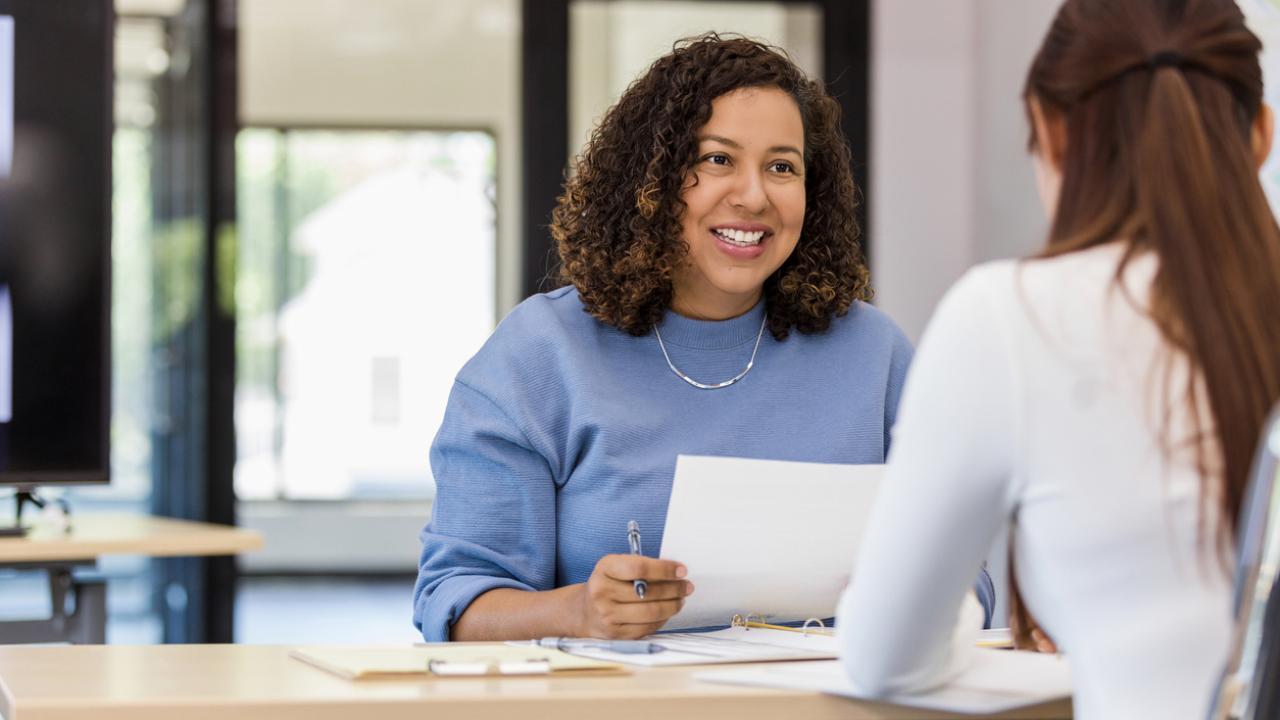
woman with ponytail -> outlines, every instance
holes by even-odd
[[[1034,259],[991,263],[972,270],[945,296],[924,336],[904,389],[886,480],[853,582],[842,600],[839,630],[844,664],[856,686],[872,694],[917,690],[942,683],[963,666],[971,640],[951,634],[967,585],[1000,530],[1009,526],[1016,616],[1033,617],[1072,662],[1076,718],[1203,717],[1227,653],[1230,629],[1233,534],[1256,441],[1268,411],[1280,396],[1280,235],[1256,173],[1271,148],[1272,114],[1262,102],[1261,46],[1232,0],[1066,0],[1030,69],[1024,93],[1040,190],[1052,219],[1047,248]]]

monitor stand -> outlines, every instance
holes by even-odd
[[[14,525],[10,526],[0,526],[0,537],[24,537],[30,528],[22,525],[22,517],[25,506],[29,503],[40,509],[44,508],[47,501],[40,498],[31,490],[20,489],[15,493],[16,509]],[[65,512],[67,509],[65,502],[59,501]]]

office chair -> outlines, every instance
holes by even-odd
[[[1238,536],[1239,555],[1236,569],[1234,595],[1235,621],[1231,652],[1210,709],[1209,720],[1254,720],[1280,718],[1280,555],[1280,455],[1280,409],[1279,405],[1272,413],[1263,430],[1240,517],[1242,522]]]

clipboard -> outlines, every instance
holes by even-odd
[[[362,681],[369,680],[512,676],[539,676],[613,674],[627,673],[625,667],[617,663],[573,655],[553,649],[533,647],[518,647],[495,643],[441,643],[415,646],[369,647],[302,647],[291,650],[290,656],[302,662],[348,680]]]

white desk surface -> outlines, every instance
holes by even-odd
[[[457,718],[515,720],[678,720],[685,718],[779,719],[783,720],[943,718],[959,717],[834,698],[813,693],[720,685],[696,681],[692,675],[706,668],[635,669],[633,674],[585,677],[470,678],[348,681],[288,657],[289,647],[234,645],[163,645],[159,646],[78,646],[46,647],[0,646],[0,712],[9,720],[69,720],[74,717],[101,720],[267,720],[409,720]],[[1031,720],[1070,718],[1069,700],[998,716]]]
[[[72,532],[63,533],[50,526],[37,524],[27,536],[22,538],[0,538],[0,563],[47,562],[91,559],[110,554],[132,554],[156,557],[232,555],[262,548],[263,540],[259,533],[234,527],[140,515],[118,514],[72,516]]]

